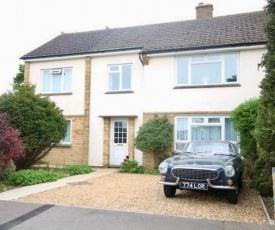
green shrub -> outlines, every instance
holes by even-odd
[[[16,167],[13,161],[11,159],[9,167],[7,168],[2,172],[0,172],[0,180],[7,180],[7,179],[11,173],[12,173],[16,171]]]
[[[43,183],[50,182],[52,182],[58,180],[59,178],[58,174],[52,171],[48,171],[39,169],[40,170],[36,170],[30,169],[32,170],[21,170],[13,173],[9,175],[7,182],[9,184],[15,186],[25,186]]]
[[[166,116],[162,117],[159,117],[156,115],[151,119],[145,123],[140,127],[136,137],[134,141],[134,146],[139,150],[140,150],[145,153],[152,154],[153,154],[154,158],[154,167],[150,167],[152,169],[157,166],[160,162],[159,157],[169,151],[171,147],[171,143],[173,138],[173,125],[169,122],[167,117]]]
[[[75,175],[86,174],[92,172],[92,170],[91,166],[87,165],[69,165],[65,167],[64,168],[65,173],[71,176]]]
[[[120,172],[131,173],[135,173],[142,174],[146,171],[145,170],[142,165],[141,167],[138,162],[134,160],[129,160],[129,156],[126,156],[126,157],[122,163],[121,164],[120,168]]]

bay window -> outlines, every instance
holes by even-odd
[[[223,54],[213,54],[203,55],[187,56],[177,57],[176,62],[176,68],[177,72],[176,77],[176,86],[211,85],[226,84],[237,83],[238,79],[238,53],[225,53]]]
[[[188,141],[205,140],[225,140],[230,141],[237,144],[237,134],[233,127],[233,123],[228,117],[222,116],[197,116],[191,117],[179,116],[175,118],[175,150],[180,152]]]

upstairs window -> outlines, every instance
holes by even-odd
[[[123,65],[112,65],[108,66],[108,71],[109,85],[108,90],[111,91],[124,91],[131,90],[131,74],[132,76],[131,65],[129,64],[125,64]]]
[[[179,86],[209,85],[230,84],[238,82],[238,53],[226,53],[224,54],[214,54],[202,55],[190,56],[178,57],[176,60],[177,72],[176,81],[176,85]]]
[[[59,69],[50,69],[42,70],[42,87],[41,92],[44,93],[65,93],[72,92],[72,68],[61,68]]]

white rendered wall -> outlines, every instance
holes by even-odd
[[[239,54],[239,72],[238,77],[240,86],[236,87],[196,88],[175,89],[175,56],[159,57],[150,57],[149,65],[142,66],[137,54],[105,57],[93,57],[92,60],[91,74],[92,78],[91,83],[91,105],[90,130],[89,164],[96,166],[103,166],[103,119],[99,116],[122,116],[133,115],[137,116],[135,123],[135,134],[143,121],[143,113],[164,113],[207,112],[228,112],[232,110],[241,103],[247,99],[259,96],[260,90],[258,86],[264,75],[263,69],[258,70],[258,64],[261,60],[263,53],[267,51],[263,49],[242,51]],[[107,66],[113,64],[125,64],[132,63],[132,89],[135,93],[117,94],[106,94],[108,87],[108,83]],[[142,163],[142,152],[135,150],[135,158],[138,162]]]
[[[144,68],[144,79],[145,81],[143,91],[144,102],[143,105],[143,112],[205,112],[230,111],[247,99],[259,96],[260,90],[258,86],[264,74],[262,69],[258,70],[258,65],[265,50],[257,50],[241,51],[239,55],[239,73],[238,78],[241,86],[233,87],[198,88],[193,88],[173,89],[176,75],[175,61],[175,57],[160,57],[150,58],[150,64]]]
[[[85,80],[85,59],[74,59],[72,60],[58,60],[54,61],[36,62],[30,62],[30,82],[36,85],[36,92],[41,94],[41,78],[42,80],[41,71],[42,69],[61,68],[70,67],[73,69],[72,82],[72,95],[53,95],[49,98],[56,103],[59,108],[63,109],[64,116],[69,115],[84,115],[84,102]]]
[[[135,133],[142,123],[143,116],[142,109],[142,100],[143,67],[138,55],[139,54],[130,54],[128,55],[100,57],[93,57],[91,65],[91,94],[90,131],[89,154],[89,164],[95,166],[103,166],[103,118],[99,116],[138,116],[135,120]],[[112,65],[115,64],[132,64],[132,89],[133,93],[111,94],[106,94],[108,91],[108,76],[107,69],[108,65]],[[136,160],[141,163],[142,161],[142,155],[140,151],[135,150],[134,155]]]

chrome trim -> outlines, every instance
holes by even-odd
[[[180,178],[177,178],[176,182],[171,182],[161,181],[161,180],[157,182],[164,185],[177,186],[179,183]]]
[[[174,169],[188,169],[199,170],[212,171],[217,173],[217,174],[216,178],[210,179],[212,180],[216,180],[220,175],[220,171],[218,169],[214,169],[202,168],[189,166],[185,167],[186,166],[182,167],[184,166],[175,166],[171,169],[171,173],[174,177],[178,178],[174,175],[173,170]],[[201,181],[201,179],[190,179],[184,178],[184,180],[195,181]]]
[[[211,184],[210,180],[208,179],[207,178],[207,182],[210,187],[216,189],[220,189],[233,190],[237,190],[237,187],[235,186],[230,186],[216,185]]]
[[[188,166],[190,165],[183,166],[179,166],[178,165],[174,166],[171,170],[176,169],[191,169],[206,170],[212,171],[216,171],[219,169],[213,169],[209,168],[208,170],[208,168],[198,167],[194,167],[194,165],[192,165]]]

